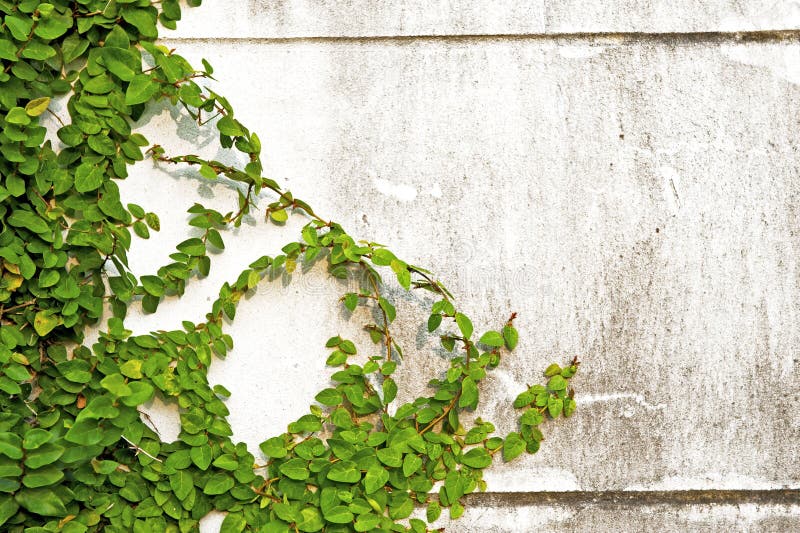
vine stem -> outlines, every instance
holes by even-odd
[[[435,290],[438,293],[442,296],[444,300],[450,302],[453,296],[442,286],[441,282],[430,277],[427,273],[420,269],[411,265],[408,265],[407,268],[410,272],[414,272],[424,278]]]
[[[0,305],[0,319],[5,314],[14,311],[36,304],[36,299],[33,299],[26,302],[8,308],[4,308]]]
[[[192,154],[170,157],[156,154],[154,149],[157,145],[147,151],[154,153],[156,160],[173,164],[184,163],[190,165],[204,164],[208,166],[217,173],[220,173],[235,181],[247,183],[250,187],[256,184],[255,179],[243,172],[231,166],[225,165],[217,161],[206,160]],[[278,195],[283,202],[285,207],[298,208],[303,210],[313,219],[328,227],[332,226],[332,222],[325,220],[318,216],[308,204],[292,197],[289,193],[284,191],[271,180],[261,177],[260,185]]]
[[[454,407],[460,398],[461,392],[459,391],[454,397],[451,401],[449,405],[445,408],[442,414],[437,417],[433,420],[419,432],[420,435],[424,434],[436,425],[440,421],[445,418]]]
[[[391,362],[391,343],[392,339],[389,328],[389,321],[387,313],[380,304],[380,292],[376,281],[363,262],[359,264],[367,271],[367,276],[373,288],[375,299],[379,302],[378,306],[381,310],[384,322],[384,336],[386,347],[386,360]]]
[[[120,437],[131,445],[132,449],[136,450],[136,453],[142,453],[146,456],[160,463],[164,462],[157,457],[154,456],[138,446],[123,435]]]

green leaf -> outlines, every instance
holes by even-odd
[[[503,448],[503,457],[504,461],[510,461],[517,457],[525,450],[526,444],[519,433],[513,432],[508,434],[508,435],[504,441]]]
[[[352,312],[354,311],[358,304],[359,299],[358,294],[354,293],[347,293],[344,298],[344,304],[347,309]]]
[[[210,476],[203,490],[204,493],[208,495],[219,495],[228,492],[235,484],[234,479],[228,475],[223,473],[218,473]]]
[[[400,451],[395,448],[382,448],[377,451],[377,456],[380,461],[388,466],[393,467],[400,467],[402,464],[402,455]]]
[[[340,392],[335,389],[331,388],[327,388],[319,392],[315,397],[318,402],[324,405],[331,406],[340,404],[342,401],[342,396]]]
[[[207,235],[207,239],[210,244],[217,248],[221,250],[225,249],[224,242],[219,232],[215,229],[209,229]]]
[[[405,268],[397,270],[396,275],[398,282],[404,289],[409,290],[411,285],[411,276],[409,271]]]
[[[552,363],[554,364],[549,365],[545,371],[544,375],[547,377],[550,377],[560,373],[561,372],[561,368],[558,364]]]
[[[18,504],[31,513],[43,516],[64,517],[69,513],[60,498],[51,489],[43,488],[38,489],[24,489],[16,493],[15,498]]]
[[[413,474],[417,472],[422,466],[423,462],[421,458],[414,454],[407,454],[404,459],[403,464],[403,473],[405,477],[409,477]]]
[[[363,532],[376,530],[381,521],[381,517],[373,513],[366,513],[358,516],[355,525],[354,529],[358,532]]]
[[[136,379],[141,379],[143,376],[142,372],[143,360],[130,360],[120,365],[120,372],[125,376],[129,378]]]
[[[160,231],[160,221],[158,216],[154,213],[147,213],[144,218],[147,225],[154,231]]]
[[[241,533],[247,527],[247,521],[243,515],[236,513],[228,513],[221,525],[219,533]]]
[[[170,486],[178,499],[182,501],[186,499],[192,492],[194,486],[192,477],[190,473],[184,470],[180,470],[169,477]]]
[[[378,266],[389,266],[393,260],[397,259],[395,255],[391,251],[384,248],[377,248],[372,252],[372,256],[371,258],[373,263]]]
[[[233,137],[242,136],[244,132],[240,124],[230,116],[223,116],[217,123],[217,128],[221,134]]]
[[[206,164],[201,164],[199,171],[200,175],[205,178],[211,180],[217,180],[218,176],[214,169]]]
[[[494,331],[488,331],[480,338],[479,342],[485,345],[493,347],[500,347],[504,345],[504,339],[502,335],[498,332]]]
[[[543,421],[543,417],[538,409],[528,409],[520,418],[520,424],[533,426],[538,425]]]
[[[114,400],[106,394],[92,399],[80,413],[78,419],[80,420],[89,419],[112,418],[119,416],[119,410],[114,405]]]
[[[20,125],[24,126],[30,124],[31,121],[29,116],[22,107],[14,107],[8,111],[6,116],[5,121],[10,124]]]
[[[63,469],[53,466],[43,468],[29,471],[23,478],[22,481],[23,485],[29,488],[37,488],[56,484],[59,481],[64,478]]]
[[[38,448],[49,441],[53,436],[50,432],[44,429],[34,428],[26,433],[23,439],[23,448],[26,450],[33,450]]]
[[[233,471],[237,469],[239,465],[238,462],[233,454],[223,454],[214,460],[212,464],[216,467],[224,470]]]
[[[306,479],[309,477],[308,462],[299,458],[294,458],[280,465],[279,471],[290,479],[301,481]]]
[[[147,9],[129,8],[127,7],[122,10],[122,18],[127,22],[132,25],[145,37],[154,38],[158,36],[156,24],[156,11],[152,9]]]
[[[426,518],[429,523],[436,521],[440,517],[442,510],[440,504],[434,500],[429,503],[426,510]]]
[[[508,350],[513,351],[518,343],[518,332],[514,327],[510,326],[505,326],[502,331],[503,336],[506,346]]]
[[[198,238],[191,238],[182,242],[175,247],[181,252],[191,256],[200,256],[205,255],[206,251],[206,247],[202,240]]]
[[[116,143],[107,135],[99,134],[97,135],[92,135],[88,137],[87,142],[90,148],[101,155],[112,156],[116,155],[117,151]]]
[[[0,478],[0,493],[13,493],[17,491],[21,486],[20,482],[16,479]]]
[[[46,233],[51,231],[50,227],[42,218],[31,212],[20,209],[16,209],[7,219],[7,222],[13,226],[27,229],[35,233],[41,234]]]
[[[361,473],[356,463],[351,461],[339,461],[341,462],[334,463],[328,472],[327,478],[331,480],[346,483],[357,483],[361,478]]]
[[[119,373],[114,373],[103,378],[100,382],[101,386],[117,397],[129,396],[132,392],[131,388],[127,385],[125,378]]]
[[[25,463],[26,467],[34,469],[50,464],[58,460],[65,453],[65,448],[59,445],[51,443],[47,443],[33,450],[28,451],[25,458]]]
[[[34,117],[40,116],[42,114],[46,111],[51,101],[50,97],[42,97],[33,99],[28,102],[25,107],[25,111],[29,116]]]
[[[61,46],[64,63],[67,64],[82,56],[90,44],[88,40],[82,38],[76,33],[72,33],[63,40]]]
[[[442,315],[438,313],[434,313],[429,316],[427,324],[427,328],[429,332],[432,332],[438,328],[442,321]]]
[[[388,471],[379,465],[374,464],[367,469],[363,485],[367,494],[372,494],[385,486],[389,479],[389,475]]]
[[[154,390],[153,386],[145,382],[131,382],[127,384],[131,391],[130,395],[121,398],[121,401],[124,405],[132,407],[138,406],[148,402],[154,397]]]
[[[200,470],[204,471],[208,469],[212,461],[213,456],[211,447],[207,444],[204,444],[199,446],[195,446],[190,449],[190,457],[192,461]]]
[[[17,460],[22,459],[23,455],[22,448],[22,439],[16,434],[8,432],[0,433],[0,453],[12,459]]]
[[[309,433],[318,431],[322,428],[322,424],[317,416],[310,414],[302,416],[297,420],[289,425],[289,430],[294,433],[309,432]]]
[[[346,507],[341,505],[337,505],[327,511],[323,510],[324,518],[329,522],[337,524],[346,524],[352,522],[354,518],[354,514]]]
[[[457,313],[455,316],[455,320],[464,338],[469,339],[473,332],[473,326],[469,318],[461,313]]]
[[[339,345],[339,349],[345,353],[351,355],[357,354],[357,350],[353,342],[349,340],[343,340]]]
[[[146,275],[141,277],[140,280],[142,286],[146,292],[156,297],[164,296],[165,292],[164,282],[159,277]]]
[[[379,297],[379,305],[386,314],[389,322],[393,322],[396,317],[396,312],[395,308],[389,301],[382,297]]]
[[[450,519],[455,520],[459,518],[463,515],[465,508],[460,502],[456,501],[451,503],[450,510]]]
[[[382,386],[382,390],[384,395],[383,402],[384,404],[388,404],[392,402],[396,397],[398,392],[398,388],[396,382],[390,378],[385,378]]]
[[[102,75],[96,76],[86,81],[83,87],[84,91],[99,95],[108,93],[118,87],[109,75],[104,74]],[[73,145],[77,143],[70,143],[65,140],[60,135],[58,136],[68,144]],[[70,126],[65,126],[62,130],[69,127]]]
[[[472,468],[481,469],[489,466],[492,462],[492,457],[485,448],[477,447],[470,450],[462,456],[461,461],[464,464]]]
[[[102,48],[102,54],[103,62],[109,71],[123,81],[130,82],[135,79],[136,73],[141,67],[141,63],[130,49],[125,49],[107,46]],[[134,103],[143,103],[137,102],[128,103],[126,95],[126,104],[131,105]],[[139,74],[139,76],[147,78],[149,80],[148,76]],[[128,90],[130,91],[130,85]]]
[[[5,39],[0,39],[0,59],[3,59],[14,62],[18,61],[17,52],[17,48],[12,41]]]
[[[550,390],[555,391],[560,391],[566,389],[567,383],[563,377],[559,375],[554,375],[549,379],[547,386]]]
[[[125,95],[125,105],[135,105],[147,102],[159,92],[159,85],[151,79],[150,75],[140,74],[132,78],[127,88]]]
[[[97,166],[89,163],[83,163],[75,170],[75,189],[79,192],[84,193],[96,190],[102,185],[104,178],[104,170]]]
[[[259,446],[264,455],[275,459],[279,459],[284,457],[288,454],[283,437],[274,437],[262,442]]]
[[[564,401],[563,409],[563,413],[565,417],[570,417],[574,412],[577,407],[576,401],[572,398],[567,397]]]
[[[473,409],[477,406],[479,393],[475,382],[467,375],[462,382],[461,391],[461,395],[458,403],[459,407],[468,407]]]
[[[300,510],[294,525],[299,531],[306,532],[313,532],[320,531],[324,526],[323,518],[319,510],[315,507],[307,506]]]
[[[54,270],[45,270],[40,273],[39,279],[39,288],[45,288],[50,287],[58,283],[60,276],[58,271]]]
[[[549,414],[552,418],[556,418],[562,412],[563,406],[563,400],[559,398],[551,396],[548,400],[547,406]]]
[[[18,512],[19,506],[13,498],[9,494],[4,496],[0,496],[0,525],[4,524],[12,517]]]
[[[529,389],[519,394],[516,398],[513,403],[513,408],[521,408],[529,405],[534,402],[535,396],[534,392]]]
[[[284,223],[288,220],[288,216],[287,212],[283,209],[277,210],[271,210],[269,214],[272,220],[277,223]]]

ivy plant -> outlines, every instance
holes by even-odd
[[[317,214],[309,204],[262,176],[261,141],[235,114],[230,102],[204,85],[214,72],[205,60],[200,68],[156,42],[159,25],[172,29],[182,15],[178,0],[0,0],[0,120],[0,323],[0,528],[10,532],[183,532],[196,530],[200,519],[213,510],[224,512],[223,532],[427,531],[444,511],[454,520],[464,513],[464,495],[487,488],[482,474],[494,461],[508,461],[539,449],[544,421],[572,414],[576,406],[569,383],[579,367],[577,360],[545,369],[546,381],[521,392],[512,405],[521,412],[516,431],[496,436],[493,423],[467,415],[479,406],[481,382],[518,344],[513,315],[493,329],[479,333],[433,273],[402,260],[381,244],[356,240],[339,224]],[[325,264],[331,277],[353,280],[340,304],[352,312],[359,306],[374,309],[375,322],[366,326],[374,346],[362,347],[337,335],[326,343],[327,365],[335,368],[330,386],[318,392],[308,412],[260,445],[261,458],[232,439],[224,386],[208,384],[207,372],[215,357],[224,357],[234,345],[224,326],[236,316],[237,303],[259,285],[318,261]],[[226,214],[196,203],[188,212],[194,236],[177,244],[169,263],[146,275],[130,271],[127,255],[134,242],[160,230],[159,217],[142,206],[123,201],[117,182],[127,177],[129,166],[148,158],[159,164],[189,166],[206,180],[222,180],[238,191],[238,203]],[[165,298],[181,297],[194,280],[209,275],[212,251],[223,250],[231,228],[260,211],[278,229],[292,216],[305,217],[305,227],[278,255],[257,257],[234,279],[222,286],[203,323],[183,322],[182,329],[135,335],[124,325],[129,306],[154,314]],[[385,286],[396,281],[405,290],[427,290],[433,297],[427,328],[452,355],[447,372],[430,380],[427,395],[399,405],[394,374],[403,353],[394,326],[398,314]],[[189,154],[169,154],[131,127],[154,102],[167,102],[204,128],[216,128],[220,146],[245,162],[239,167]],[[156,396],[179,407],[181,428],[177,441],[162,442],[139,409]],[[83,344],[89,327],[103,330],[92,347]],[[41,119],[47,115],[60,124],[50,136]],[[55,97],[66,103],[66,114],[52,111]]]

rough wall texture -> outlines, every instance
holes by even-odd
[[[269,174],[361,237],[390,244],[399,255],[439,272],[477,322],[491,327],[513,310],[520,314],[521,344],[513,359],[492,374],[481,413],[511,429],[510,400],[550,362],[578,354],[585,363],[576,382],[579,408],[571,421],[552,426],[540,454],[490,472],[488,496],[481,496],[452,531],[532,531],[550,527],[571,531],[800,531],[800,169],[797,162],[800,139],[800,1],[503,1],[228,0],[188,11],[184,25],[164,41],[195,61],[205,56],[216,68],[219,88],[265,141]],[[231,330],[238,347],[212,369],[212,378],[235,391],[229,403],[237,436],[253,448],[305,410],[315,391],[327,384],[322,344],[337,331],[358,338],[361,320],[338,313],[335,302],[342,289],[313,270],[282,289],[279,283],[263,287],[243,305]],[[173,245],[186,237],[185,211],[199,194],[209,204],[229,205],[231,190],[204,184],[190,173],[170,173],[142,164],[125,188],[130,198],[162,214],[163,231],[131,259],[141,271],[163,262]],[[175,319],[202,317],[220,283],[253,258],[275,251],[288,234],[253,218],[218,259],[211,276],[184,300],[166,303]],[[435,344],[408,319],[403,372],[408,378],[431,375],[445,367]],[[146,116],[141,125],[152,139],[176,134],[165,107]],[[210,142],[187,125],[167,149],[197,151]],[[155,421],[166,438],[176,429],[168,408],[154,406]],[[135,325],[143,330],[165,326],[141,315]],[[405,298],[399,305],[419,318],[418,302]],[[219,517],[209,517],[205,530],[216,531]]]

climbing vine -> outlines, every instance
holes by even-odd
[[[182,14],[178,0],[53,0],[49,2],[0,0],[2,27],[0,34],[0,153],[0,511],[2,531],[126,532],[193,531],[211,510],[226,512],[221,531],[427,531],[444,510],[457,519],[464,511],[462,496],[485,488],[482,472],[494,462],[538,451],[545,419],[571,415],[576,406],[569,384],[579,362],[546,368],[546,384],[531,386],[516,398],[512,407],[522,410],[517,430],[497,437],[492,423],[463,416],[478,407],[480,381],[518,344],[514,315],[479,336],[443,284],[429,270],[406,263],[382,245],[357,240],[262,174],[260,139],[239,121],[227,99],[202,85],[214,72],[206,61],[199,70],[172,51],[156,43],[158,23],[172,29]],[[362,305],[374,310],[375,322],[366,326],[375,345],[367,349],[336,335],[327,340],[327,365],[335,368],[330,387],[319,392],[309,412],[290,424],[285,432],[262,442],[258,459],[242,443],[234,443],[225,403],[229,390],[208,384],[207,371],[215,356],[224,356],[234,345],[224,326],[235,317],[238,302],[260,284],[319,261],[333,277],[351,280],[356,290],[342,295],[341,304],[351,312]],[[188,212],[196,235],[178,244],[168,263],[150,274],[136,275],[126,258],[135,238],[146,239],[161,226],[157,215],[122,199],[116,180],[126,179],[129,166],[148,157],[160,165],[188,165],[209,181],[223,179],[238,191],[238,204],[227,214],[196,204]],[[257,258],[234,280],[224,284],[203,323],[183,322],[183,329],[134,336],[123,321],[131,304],[154,314],[165,297],[181,297],[193,281],[210,273],[212,252],[223,250],[225,232],[259,211],[278,227],[292,215],[307,218],[301,234],[277,255]],[[407,290],[427,290],[434,296],[427,328],[452,355],[447,372],[429,381],[429,394],[398,406],[394,373],[403,354],[393,327],[397,312],[385,289],[385,275]],[[216,128],[221,147],[240,154],[247,162],[240,168],[189,154],[169,154],[131,129],[148,105],[164,100],[194,120],[199,128]],[[144,420],[140,407],[156,397],[179,406],[181,430],[176,442],[163,442]],[[103,329],[93,347],[83,345],[88,326]],[[68,117],[52,111],[54,98],[65,100]],[[50,135],[41,118],[49,115],[61,125]]]

